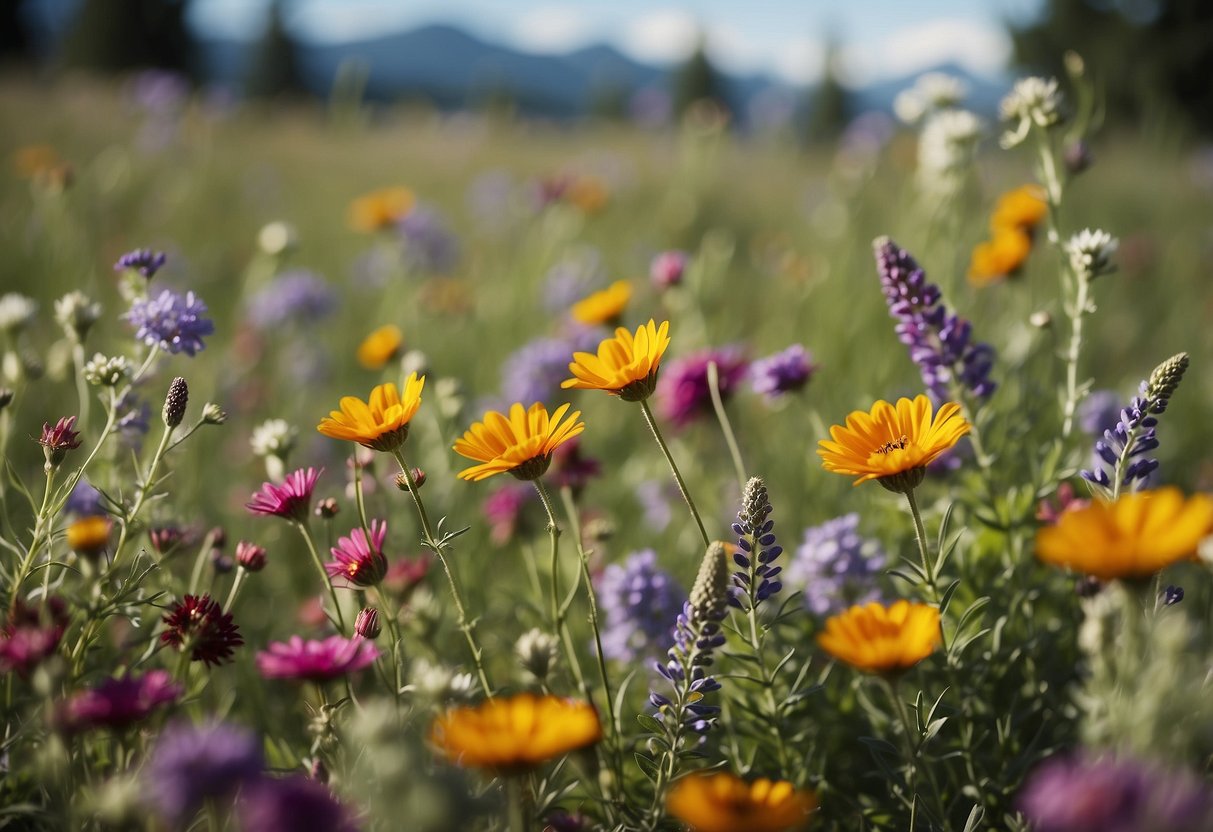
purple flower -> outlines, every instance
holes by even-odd
[[[924,383],[938,402],[952,397],[951,386],[953,381],[983,400],[991,395],[998,386],[988,377],[996,354],[989,344],[972,342],[971,324],[948,310],[942,303],[940,289],[926,281],[925,272],[908,253],[885,236],[874,241],[875,256],[884,294],[891,316],[898,320],[896,331],[899,338],[909,349],[911,359],[917,364]]]
[[[577,327],[563,337],[540,338],[532,340],[506,357],[502,366],[502,399],[508,402],[525,402],[546,401],[561,394],[561,382],[569,376],[568,366],[575,351],[595,351],[603,333],[593,327]]]
[[[168,115],[175,114],[184,107],[190,92],[190,85],[188,79],[179,73],[158,69],[150,69],[140,72],[133,80],[130,88],[131,96],[135,103],[151,115]]]
[[[143,675],[107,679],[94,688],[77,693],[63,705],[62,718],[64,727],[69,731],[74,732],[97,728],[124,729],[144,719],[158,708],[176,701],[183,691],[166,670],[153,670]]]
[[[149,346],[155,346],[174,354],[184,352],[191,357],[205,347],[202,337],[214,333],[214,323],[204,316],[208,307],[190,291],[183,296],[165,288],[157,298],[137,298],[124,318],[136,327],[135,337]]]
[[[500,233],[509,227],[514,205],[515,183],[510,173],[504,170],[490,170],[477,176],[468,187],[466,194],[466,202],[470,212],[481,228],[491,233]]]
[[[380,654],[373,644],[359,637],[347,639],[337,634],[322,640],[304,640],[298,635],[292,637],[286,642],[271,642],[266,650],[258,653],[256,659],[258,668],[262,676],[268,679],[275,678],[317,682],[338,678],[363,669],[374,663]]]
[[[1078,409],[1078,423],[1082,430],[1090,436],[1099,437],[1107,430],[1114,429],[1120,417],[1122,398],[1113,390],[1097,390],[1092,392],[1083,400]]]
[[[280,274],[268,285],[255,294],[249,301],[249,318],[253,325],[261,329],[267,329],[286,324],[304,324],[313,323],[327,317],[338,306],[338,295],[331,285],[320,275],[306,270],[294,270]]]
[[[79,516],[96,516],[104,513],[102,506],[102,494],[85,479],[81,478],[71,492],[64,504],[64,510]]]
[[[877,600],[880,596],[876,581],[886,561],[886,556],[877,541],[861,537],[858,530],[859,514],[850,513],[805,530],[803,540],[788,568],[788,577],[793,586],[803,588],[805,606],[815,615],[826,616],[839,612],[852,605]]]
[[[605,282],[606,273],[600,252],[592,246],[584,246],[575,249],[550,268],[545,276],[543,294],[545,304],[549,311],[563,311],[594,291],[598,287]]]
[[[251,501],[245,505],[251,513],[268,516],[275,516],[294,521],[303,521],[307,519],[310,511],[310,503],[315,486],[323,469],[310,468],[299,469],[287,475],[281,485],[268,482],[264,483],[260,491],[253,494]]]
[[[807,384],[816,367],[812,362],[811,354],[800,344],[793,344],[782,351],[761,359],[755,360],[750,367],[750,377],[754,392],[763,395],[769,400],[777,400],[786,393],[801,389]]]
[[[1078,757],[1052,758],[1044,763],[1032,774],[1019,798],[1020,808],[1032,822],[1035,832],[1153,832],[1160,829],[1169,832],[1208,832],[1213,826],[1213,796],[1205,783],[1187,772],[1167,770],[1132,759]]]
[[[689,258],[685,251],[669,250],[660,253],[654,257],[650,265],[650,279],[653,285],[661,291],[672,287],[681,284]]]
[[[604,619],[602,635],[603,655],[623,663],[670,649],[673,643],[669,622],[677,618],[687,596],[670,574],[657,566],[656,554],[651,548],[631,554],[622,564],[614,563],[605,567],[598,582],[597,592]]]
[[[738,537],[738,550],[733,553],[733,560],[740,569],[732,575],[733,586],[729,599],[730,605],[747,612],[751,609],[756,609],[767,599],[782,590],[782,583],[779,577],[782,567],[774,564],[784,550],[778,545],[773,531],[774,521],[769,518],[772,509],[766,487],[761,478],[751,477],[745,485],[737,522],[732,525],[732,530]]]
[[[718,368],[721,399],[725,401],[746,376],[748,365],[739,346],[728,346],[723,348],[702,350],[666,363],[662,368],[657,387],[658,408],[662,416],[678,427],[684,427],[700,416],[712,413],[712,405],[708,379],[708,364],[714,361]]]
[[[122,255],[116,262],[114,266],[115,271],[133,270],[137,271],[149,280],[165,265],[168,256],[161,252],[156,252],[145,248],[133,250]]]
[[[644,516],[645,522],[653,529],[659,532],[665,530],[672,518],[674,503],[680,500],[680,496],[672,483],[667,479],[641,481],[635,488],[635,494]]]
[[[459,243],[443,217],[433,208],[423,204],[418,204],[398,222],[398,229],[404,240],[404,261],[409,268],[419,271],[440,274],[448,273],[456,265],[459,254]]]
[[[264,765],[261,742],[254,734],[237,726],[220,723],[197,725],[177,723],[166,728],[159,738],[144,772],[147,782],[149,800],[172,827],[184,828],[206,801],[224,801],[232,797],[238,789],[260,779]]]
[[[557,447],[552,455],[551,467],[547,474],[548,481],[558,488],[568,487],[575,493],[579,493],[594,478],[601,475],[601,464],[597,459],[583,455],[579,438],[574,438]]]
[[[336,585],[351,588],[364,587],[377,585],[385,576],[388,566],[386,558],[383,553],[383,545],[387,530],[386,521],[372,520],[370,524],[370,540],[362,527],[352,530],[349,536],[339,537],[337,546],[330,548],[334,559],[325,565],[325,570]]]
[[[357,832],[359,827],[347,809],[334,796],[327,786],[317,781],[298,775],[280,779],[264,777],[242,795],[239,812],[242,829],[260,832],[299,832],[303,830],[323,830],[327,832]]]
[[[141,445],[143,439],[150,429],[151,408],[147,402],[139,398],[131,389],[120,396],[116,404],[116,409],[118,416],[115,425],[123,444],[128,447],[137,450]]]

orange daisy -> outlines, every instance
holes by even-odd
[[[666,803],[668,812],[689,825],[694,832],[788,832],[805,828],[818,803],[813,792],[797,790],[792,783],[763,778],[748,782],[728,772],[718,771],[709,773],[695,773],[678,780],[670,790]]]
[[[574,377],[562,382],[562,388],[591,389],[603,390],[627,401],[642,401],[650,396],[655,388],[660,361],[670,342],[668,320],[658,327],[652,319],[648,323],[639,327],[634,334],[625,328],[616,329],[614,336],[601,341],[596,354],[576,351],[568,368]]]
[[[610,323],[618,320],[630,299],[632,294],[632,285],[627,281],[619,280],[606,289],[592,294],[572,306],[571,313],[573,318],[580,323],[591,326]]]
[[[381,369],[398,354],[403,344],[403,334],[399,327],[392,325],[386,325],[376,329],[366,336],[357,349],[357,359],[362,366],[368,369]]]
[[[395,384],[389,383],[374,387],[367,402],[352,396],[342,397],[339,410],[333,411],[318,424],[317,431],[332,438],[353,441],[372,449],[387,452],[395,451],[407,438],[409,422],[419,408],[425,377],[412,372],[405,382],[403,396],[399,393]]]
[[[536,402],[528,410],[520,403],[513,404],[508,417],[496,411],[487,411],[482,422],[474,423],[452,447],[457,453],[481,463],[459,472],[458,476],[464,480],[478,481],[499,473],[508,472],[520,480],[535,480],[545,473],[550,464],[553,450],[583,432],[585,424],[577,421],[581,411],[575,411],[564,418],[571,405],[561,405],[549,416],[544,404]]]
[[[392,187],[372,191],[353,200],[349,207],[348,219],[350,227],[359,232],[375,232],[392,226],[410,213],[415,201],[412,192],[402,187]]]
[[[455,708],[438,717],[431,728],[430,739],[445,756],[462,766],[505,770],[528,768],[596,743],[602,738],[602,731],[597,712],[590,703],[548,695],[541,696],[531,693],[523,693],[510,697],[491,698],[475,706]]]
[[[824,630],[817,638],[819,646],[834,657],[862,671],[877,673],[899,672],[910,668],[933,653],[940,641],[940,615],[937,607],[901,600],[887,607],[877,602],[854,606],[826,620]]]

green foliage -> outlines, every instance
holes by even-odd
[[[186,0],[82,0],[60,47],[58,62],[67,69],[83,69],[103,73],[116,73],[147,67],[173,70],[188,75],[193,70],[191,38],[185,20]]]
[[[706,50],[706,44],[702,38],[693,53],[673,77],[673,103],[675,114],[682,115],[697,101],[710,101],[728,110],[728,105],[722,79],[711,63]]]
[[[270,97],[292,94],[296,95],[305,93],[306,89],[301,76],[296,43],[286,24],[286,19],[289,6],[286,0],[275,0],[270,4],[265,30],[256,48],[249,75],[245,84],[245,92],[252,97]]]

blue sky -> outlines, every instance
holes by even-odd
[[[355,40],[433,22],[452,23],[486,39],[532,51],[560,53],[593,43],[608,43],[639,60],[663,64],[684,58],[702,30],[713,58],[731,72],[767,72],[789,82],[807,83],[819,75],[826,41],[832,37],[840,44],[839,69],[850,82],[864,83],[903,75],[951,60],[981,75],[997,75],[1010,51],[1003,21],[1028,19],[1038,10],[1041,0],[719,0],[661,3],[642,0],[331,0],[294,0],[290,24],[299,37],[328,42]],[[237,38],[255,37],[263,21],[267,0],[192,0],[191,19],[197,29],[207,34]]]

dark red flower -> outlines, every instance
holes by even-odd
[[[73,450],[81,446],[81,442],[78,432],[73,430],[77,416],[61,417],[53,428],[48,423],[44,423],[38,443],[52,451],[62,451]]]
[[[192,661],[202,661],[208,665],[219,665],[231,657],[236,647],[244,643],[230,613],[224,613],[219,604],[208,595],[195,596],[186,594],[163,618],[166,629],[161,635],[162,643],[181,649],[190,649]]]
[[[582,455],[579,438],[575,438],[555,448],[551,458],[551,466],[546,478],[558,488],[568,487],[575,492],[581,491],[591,479],[601,474],[601,463],[596,459]]]

